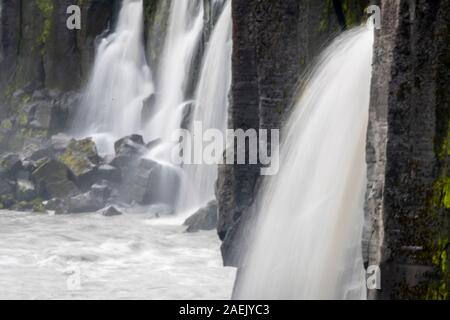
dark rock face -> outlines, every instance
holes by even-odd
[[[113,19],[117,0],[90,0],[80,3],[82,15],[82,30],[69,30],[66,26],[67,15],[66,11],[69,6],[75,3],[70,0],[44,0],[40,1],[18,0],[2,0],[2,43],[3,61],[0,61],[2,72],[0,76],[0,92],[12,85],[18,88],[28,83],[33,87],[57,88],[64,91],[76,89],[87,74],[94,54],[94,39],[107,28]]]
[[[279,129],[284,117],[288,112],[295,90],[302,82],[301,74],[304,74],[322,47],[328,43],[341,29],[332,1],[301,1],[295,0],[275,1],[233,0],[232,5],[233,25],[233,65],[232,86],[230,94],[231,105],[229,113],[229,128],[246,130],[252,128]],[[218,233],[223,242],[222,251],[225,265],[239,265],[234,249],[245,245],[238,240],[241,235],[245,236],[246,232],[240,229],[250,215],[249,208],[254,200],[259,179],[259,166],[243,165],[227,166],[220,166],[216,193],[219,210]],[[352,16],[354,21],[347,21],[348,26],[360,20],[367,1],[352,2],[345,12],[346,16]]]
[[[89,0],[80,2],[82,26],[81,30],[70,30],[66,27],[67,9],[75,1],[65,0],[1,0],[0,68],[0,140],[0,149],[9,150],[21,150],[31,139],[41,143],[49,137],[70,127],[70,121],[78,103],[79,96],[77,92],[89,75],[95,51],[95,38],[105,31],[114,21],[119,2],[118,0]]]
[[[203,230],[205,231],[214,230],[217,226],[218,210],[217,201],[213,201],[208,203],[206,207],[199,210],[185,221],[183,225],[188,226],[186,231],[191,233]]]
[[[448,299],[450,287],[449,264],[450,212],[449,189],[449,172],[450,70],[450,1],[413,1],[399,0],[395,1],[382,1],[382,29],[376,32],[375,50],[367,150],[368,174],[368,186],[366,206],[365,258],[369,265],[381,265],[381,292],[369,292],[371,298],[394,299]]]

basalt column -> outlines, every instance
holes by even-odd
[[[366,206],[366,227],[364,249],[368,265],[381,265],[381,291],[370,291],[370,298],[393,299],[449,299],[449,246],[450,190],[449,163],[450,79],[450,1],[398,0],[394,1],[382,1],[382,21],[381,30],[376,31],[376,36],[367,150],[368,174],[368,186]]]

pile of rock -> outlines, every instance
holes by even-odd
[[[142,136],[133,135],[122,138],[115,143],[115,155],[102,157],[98,154],[96,146],[93,140],[89,138],[78,140],[73,139],[63,134],[59,134],[44,142],[34,143],[30,140],[20,153],[7,153],[0,156],[0,209],[9,209],[21,211],[31,211],[43,212],[50,209],[58,214],[92,212],[97,211],[116,203],[147,205],[158,202],[157,195],[160,189],[158,185],[161,172],[168,170],[152,160],[148,160],[143,157],[156,143],[145,144]],[[110,216],[117,214],[117,210],[110,207],[104,215]]]

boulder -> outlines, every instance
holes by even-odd
[[[60,206],[62,213],[83,213],[94,212],[99,210],[105,207],[108,202],[114,191],[113,188],[108,181],[101,181],[100,183],[94,184],[88,192],[69,198],[64,201],[60,202]]]
[[[101,180],[92,186],[90,190],[96,197],[101,198],[103,202],[107,203],[113,197],[117,197],[117,193],[118,193],[114,184],[109,181],[105,180]]]
[[[96,177],[96,166],[99,164],[100,158],[97,153],[96,145],[92,139],[88,138],[81,140],[72,140],[69,144],[65,151],[59,158],[72,172],[75,178],[76,183],[82,190],[86,190],[95,183]]]
[[[69,168],[63,163],[54,159],[46,161],[37,168],[32,174],[38,188],[40,194],[45,198],[64,198],[79,194],[79,190],[73,181],[73,174]]]
[[[124,178],[124,182],[122,188],[122,195],[125,201],[129,203],[135,202],[141,204],[150,204],[150,192],[151,194],[150,185],[150,179],[152,172],[158,165],[157,163],[151,160],[145,159],[141,159],[136,166],[127,170]]]
[[[117,155],[133,156],[132,157],[141,155],[147,151],[144,143],[143,136],[134,134],[134,135],[127,136],[115,142],[114,146],[116,154]]]
[[[104,198],[100,195],[90,190],[89,192],[69,198],[67,201],[67,213],[81,213],[94,212],[104,208],[106,202]]]
[[[175,167],[166,166],[149,159],[140,159],[135,167],[128,168],[127,171],[123,171],[123,181],[121,193],[122,200],[128,203],[132,203],[134,202],[142,205],[161,204],[173,205],[177,198],[177,191],[180,184],[180,178],[179,173]]]
[[[207,231],[216,229],[217,225],[218,217],[218,205],[216,200],[209,202],[206,207],[199,210],[185,221],[183,225],[188,226],[186,232],[196,232],[202,230]]]
[[[108,164],[113,167],[119,168],[121,172],[125,173],[131,169],[129,168],[133,168],[137,166],[138,162],[138,158],[136,157],[125,155],[120,155],[113,157],[113,158]]]
[[[122,215],[123,213],[121,212],[113,206],[111,206],[102,212],[103,217],[104,216],[109,217]]]

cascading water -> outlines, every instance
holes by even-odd
[[[179,128],[181,123],[182,108],[186,98],[186,90],[192,76],[192,69],[195,55],[199,47],[203,26],[203,19],[204,13],[203,0],[191,0],[189,1],[172,1],[170,11],[170,15],[167,34],[160,67],[158,72],[157,85],[157,93],[154,106],[155,110],[151,110],[152,116],[146,127],[145,135],[148,140],[159,139],[165,142],[170,142],[173,132]]]
[[[211,0],[211,7],[212,5],[211,16],[212,20],[215,21],[216,19],[220,14],[220,13],[225,1],[228,1],[226,0]]]
[[[195,104],[195,108],[193,120],[202,123],[203,130],[212,129],[216,129],[225,134],[227,122],[228,92],[231,84],[232,29],[231,8],[231,0],[228,0],[224,7],[212,34],[203,63],[200,79],[196,93]],[[197,209],[213,199],[214,199],[214,185],[217,178],[217,166],[205,164],[195,165],[184,165],[185,176],[184,174],[183,198],[180,203],[181,210],[186,211],[190,209]]]
[[[366,179],[365,146],[370,91],[373,33],[370,28],[363,27],[346,32],[329,47],[321,58],[291,116],[286,128],[280,161],[280,172],[265,183],[257,204],[258,215],[255,234],[241,274],[236,283],[234,297],[238,299],[362,299],[366,297],[365,277],[361,249],[363,221],[363,209]]]
[[[171,162],[171,151],[174,144],[171,136],[181,127],[184,108],[189,105],[186,101],[188,84],[194,80],[192,76],[195,58],[198,51],[203,28],[203,19],[204,13],[203,0],[193,0],[189,1],[171,1],[170,13],[166,37],[156,84],[157,91],[152,105],[149,110],[150,118],[144,129],[144,135],[147,141],[158,141],[157,145],[144,156],[160,164],[161,170],[156,182],[158,186],[158,201],[175,207],[179,197],[181,169]]]
[[[120,12],[116,29],[112,34],[101,40],[97,52],[92,76],[76,116],[73,130],[76,135],[81,136],[92,135],[97,143],[100,152],[111,153],[114,140],[129,134],[141,132],[141,114],[144,100],[152,94],[153,88],[151,73],[146,61],[143,40],[143,0],[124,0]]]

